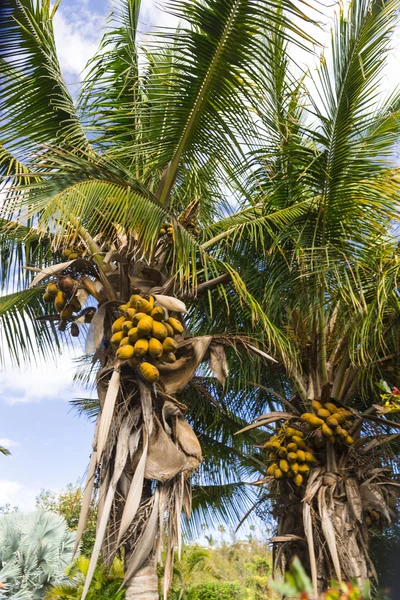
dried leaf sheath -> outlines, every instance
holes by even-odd
[[[100,460],[107,441],[108,436],[113,417],[115,405],[119,390],[121,376],[119,370],[115,369],[112,374],[111,378],[109,382],[105,401],[100,416],[100,422],[98,434],[97,451],[98,460]]]

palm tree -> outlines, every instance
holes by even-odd
[[[202,456],[199,443],[185,417],[184,395],[200,363],[211,362],[202,374],[225,383],[228,365],[223,346],[245,380],[247,364],[257,373],[260,359],[270,361],[258,340],[251,342],[246,334],[257,316],[270,336],[276,335],[258,302],[254,301],[235,266],[220,258],[219,241],[225,237],[224,220],[232,211],[232,197],[243,162],[242,141],[255,130],[250,107],[255,101],[257,65],[264,43],[259,34],[262,26],[274,32],[286,17],[270,1],[226,0],[171,2],[171,9],[185,24],[173,34],[169,31],[149,39],[143,51],[138,47],[137,34],[140,0],[129,0],[116,4],[111,17],[111,26],[92,61],[75,106],[61,73],[56,52],[52,22],[58,3],[51,8],[49,0],[4,0],[0,9],[1,126],[0,173],[3,177],[2,238],[2,285],[16,290],[1,299],[0,315],[8,350],[15,361],[56,354],[64,338],[76,338],[90,326],[85,343],[89,369],[95,370],[100,406],[78,532],[78,543],[83,533],[93,488],[99,487],[98,529],[82,598],[86,597],[100,551],[109,564],[122,544],[125,550],[126,598],[158,597],[155,558],[160,556],[161,528],[167,526],[168,542],[164,581],[164,597],[171,581],[175,546],[180,547],[180,515],[183,506],[189,516],[191,508],[190,473],[198,468]],[[204,323],[215,312],[219,320],[207,329],[207,335],[187,336],[182,315],[187,311],[183,299],[190,309],[186,323],[194,334],[204,332]],[[278,226],[286,226],[303,211],[297,208],[270,217]],[[258,220],[258,208],[247,207],[246,221]],[[116,345],[122,326],[131,337],[121,339],[121,350]],[[134,315],[157,311],[142,322]],[[233,309],[241,306],[241,321],[237,321]],[[300,14],[288,1],[288,13]],[[242,368],[238,363],[238,350],[243,351]],[[142,364],[137,355],[147,354]],[[168,332],[168,342],[159,344]],[[298,30],[289,24],[291,35]]]
[[[222,523],[220,526],[219,524],[218,531],[220,532],[221,536],[221,545],[225,544],[224,543],[224,534],[226,533],[226,529],[224,525]]]
[[[0,520],[0,580],[2,584],[0,591],[0,598],[14,598],[18,600],[42,600],[50,586],[62,583],[65,579],[64,571],[70,562],[75,538],[75,534],[69,531],[64,518],[49,512],[37,511],[31,513],[23,514],[18,512],[3,515]]]
[[[123,562],[119,559],[115,557],[111,565],[112,566],[98,565],[93,576],[93,585],[88,595],[88,600],[123,600],[124,596],[124,591],[119,589],[124,577]],[[90,562],[88,558],[81,554],[67,571],[68,581],[63,584],[55,586],[48,590],[44,600],[79,600],[81,597]]]
[[[391,46],[399,5],[396,1],[357,0],[338,12],[332,33],[330,52],[326,52],[312,76],[295,78],[296,68],[290,58],[288,46],[280,39],[270,39],[269,51],[265,53],[263,101],[257,106],[261,134],[249,150],[248,161],[253,166],[244,187],[266,221],[270,213],[308,204],[307,212],[300,215],[296,223],[282,232],[269,224],[257,230],[258,263],[251,262],[240,272],[250,292],[259,301],[277,333],[270,340],[270,351],[280,362],[271,367],[283,383],[280,389],[269,390],[275,397],[275,406],[245,430],[264,426],[265,477],[259,483],[269,486],[271,510],[278,522],[277,535],[271,540],[277,545],[276,559],[289,561],[297,553],[311,572],[315,593],[332,577],[362,581],[376,576],[369,552],[370,530],[383,529],[395,518],[398,483],[398,440],[400,424],[395,415],[395,403],[383,408],[377,383],[387,381],[386,392],[399,381],[399,250],[397,233],[399,180],[395,157],[399,134],[400,96],[397,90],[385,97],[382,80]],[[254,236],[229,236],[220,256],[234,264],[238,256],[255,255]],[[237,215],[228,223],[234,225]]]
[[[193,574],[198,571],[202,573],[206,572],[216,579],[220,579],[221,575],[213,565],[209,551],[203,548],[197,546],[193,546],[186,549],[182,555],[181,560],[176,562],[174,569],[174,580],[171,587],[171,598],[174,600],[181,600],[187,597],[187,589],[193,580]]]

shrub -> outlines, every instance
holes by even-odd
[[[50,513],[36,511],[28,514],[18,513],[13,513],[5,515],[0,518],[0,590],[0,598],[11,598],[15,600],[42,600],[47,589],[52,585],[59,584],[65,580],[64,572],[71,560],[75,538],[75,534],[70,532],[63,517]]]
[[[188,592],[188,600],[240,600],[244,598],[244,593],[239,585],[231,583],[209,582],[204,582],[191,587]]]

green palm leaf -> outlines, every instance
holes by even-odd
[[[0,72],[2,76],[2,90],[0,98],[0,109],[5,118],[0,129],[2,140],[7,148],[23,159],[27,157],[31,158],[30,152],[39,150],[41,144],[56,143],[76,148],[87,146],[87,141],[76,114],[71,97],[62,76],[56,53],[53,28],[53,18],[57,5],[52,9],[47,1],[41,3],[30,0],[3,0],[0,10]]]

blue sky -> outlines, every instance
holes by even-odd
[[[82,479],[86,468],[90,451],[93,425],[72,413],[68,402],[71,398],[85,395],[85,391],[72,386],[73,369],[72,355],[65,352],[55,364],[48,364],[39,368],[25,368],[18,369],[8,366],[0,377],[0,444],[8,447],[13,452],[10,458],[0,457],[0,505],[7,502],[28,510],[34,506],[34,500],[41,488],[60,489],[68,484]],[[55,18],[56,43],[64,76],[71,88],[80,81],[86,63],[95,50],[101,36],[107,13],[108,0],[63,0]],[[157,9],[154,0],[142,0],[141,27],[145,31],[156,25],[176,25],[176,20]],[[389,88],[399,81],[398,65],[400,61],[399,47],[393,51],[386,74],[386,80]],[[317,35],[323,43],[327,41],[327,35],[322,31]],[[296,56],[301,62],[301,54],[297,48]],[[326,10],[327,17],[332,14],[332,8]]]

